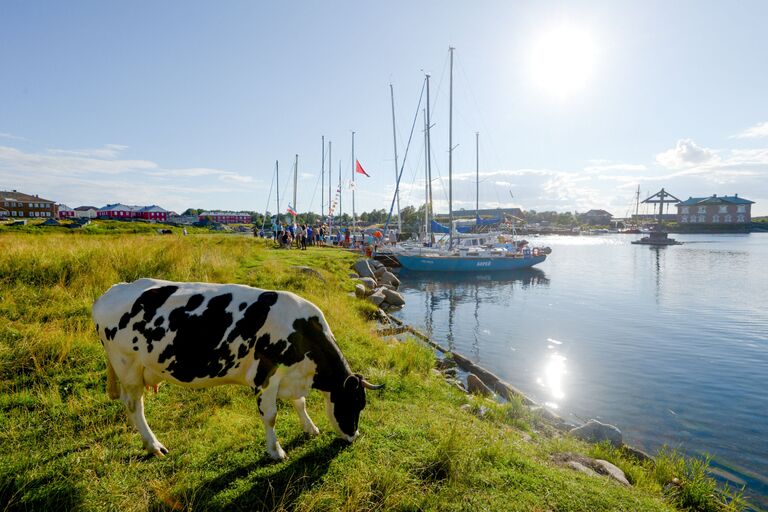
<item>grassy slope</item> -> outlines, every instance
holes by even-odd
[[[268,249],[254,238],[226,236],[73,236],[58,234],[43,237],[6,233],[0,235],[0,449],[0,510],[249,510],[272,509],[325,510],[667,510],[658,481],[651,474],[605,450],[548,435],[548,429],[517,404],[502,406],[464,396],[433,373],[434,355],[415,342],[385,341],[375,337],[370,306],[347,295],[353,286],[346,277],[353,255],[335,250],[283,251]],[[308,411],[323,433],[314,439],[305,438],[290,404],[281,408],[276,431],[290,459],[275,464],[266,457],[263,431],[250,390],[233,386],[194,391],[166,385],[147,399],[147,418],[159,439],[172,451],[165,459],[145,459],[138,434],[127,426],[122,404],[105,397],[104,355],[90,321],[90,304],[113,283],[147,276],[170,279],[239,282],[260,287],[294,290],[322,307],[351,366],[374,382],[386,382],[385,392],[369,392],[369,404],[361,418],[361,438],[350,446],[334,439],[317,392],[308,399]],[[637,486],[627,489],[604,479],[586,477],[550,463],[552,452],[590,451],[618,462]],[[322,270],[326,283],[297,274],[290,266],[303,263]],[[458,408],[464,403],[491,408],[483,419]]]

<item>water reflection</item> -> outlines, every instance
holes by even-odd
[[[565,398],[564,385],[564,378],[566,374],[566,362],[567,358],[558,352],[548,355],[541,377],[537,378],[537,382],[552,399],[544,403],[549,407],[557,409],[561,401]],[[550,344],[549,348],[553,348]]]
[[[487,328],[481,329],[480,312],[482,303],[504,303],[517,288],[525,289],[536,286],[549,286],[549,280],[544,272],[538,269],[526,269],[504,272],[482,273],[441,273],[415,272],[401,269],[399,275],[402,281],[401,291],[408,293],[418,292],[423,296],[425,317],[423,323],[427,335],[432,336],[435,325],[435,316],[447,307],[447,328],[445,334],[447,346],[454,351],[457,342],[455,324],[458,309],[467,310],[463,305],[472,306],[474,328],[471,349],[473,358],[479,361],[481,353],[481,340],[491,334]],[[440,322],[444,321],[441,314]]]

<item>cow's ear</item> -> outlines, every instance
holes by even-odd
[[[343,387],[349,391],[353,391],[357,389],[360,385],[360,377],[356,374],[348,376],[345,380]]]

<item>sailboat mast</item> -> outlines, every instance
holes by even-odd
[[[425,194],[424,217],[424,238],[426,240],[428,236],[429,222],[429,190],[428,185],[429,181],[428,162],[429,154],[426,149],[428,147],[427,136],[427,118],[426,109],[423,109],[424,123],[424,137],[425,157],[424,161],[425,169]]]
[[[479,132],[476,132],[476,225],[479,220]]]
[[[353,222],[352,227],[353,225],[353,232],[356,225],[355,195],[355,152],[354,145],[355,133],[356,132],[352,131],[352,190],[352,202]]]
[[[402,223],[400,207],[398,184],[398,177],[399,173],[398,160],[397,148],[396,133],[395,114],[394,99],[393,86],[390,82],[390,85],[392,114],[393,138],[395,173],[396,195],[398,219],[398,233],[402,233]]]
[[[341,217],[342,213],[342,168],[341,159],[339,162],[339,179],[338,183],[339,183],[338,187],[339,199],[339,217]]]
[[[431,128],[430,105],[430,89],[429,85],[430,81],[430,75],[426,73],[426,97],[427,101],[426,110],[426,150],[427,172],[427,180],[428,200],[426,208],[427,210],[427,234],[429,247],[432,243],[432,237],[431,220],[433,217],[432,205],[433,197],[432,190],[431,167],[431,139],[430,132]]]
[[[321,221],[324,211],[324,197],[323,190],[324,182],[325,160],[325,145],[324,136],[322,136],[321,153],[322,151],[321,175],[321,182],[320,186],[321,198],[321,215],[320,213]]]
[[[275,161],[276,183],[276,219],[279,223],[280,215],[280,209],[279,202],[280,204],[279,183],[279,161],[277,160]]]
[[[332,143],[329,139],[328,144],[328,174],[329,178],[328,185],[328,207],[329,205],[328,214],[330,218],[330,210],[332,206]]]
[[[636,206],[635,223],[639,223],[639,204],[640,190],[640,186],[639,184],[637,189],[636,196]]]
[[[453,235],[453,223],[452,200],[452,165],[453,161],[452,154],[453,149],[452,140],[452,126],[453,94],[453,56],[454,48],[449,46],[450,57],[449,104],[449,176],[449,246],[449,250],[452,249]]]
[[[294,211],[298,214],[297,201],[297,186],[298,164],[298,154],[295,155],[294,174],[293,199],[293,204],[291,205]],[[297,219],[297,215],[293,219],[295,225],[297,220]]]

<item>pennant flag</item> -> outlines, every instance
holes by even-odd
[[[363,168],[359,161],[360,160],[356,160],[356,164],[355,169],[356,173],[362,174],[366,176],[366,177],[370,177],[366,171]]]
[[[298,216],[297,215],[297,214],[293,208],[289,205],[288,204],[287,213],[288,213],[294,217]]]

